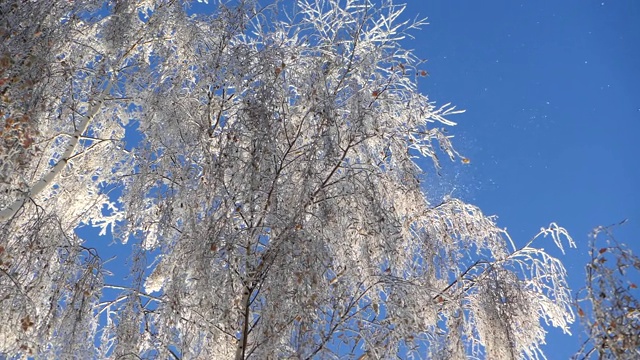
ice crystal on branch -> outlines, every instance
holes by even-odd
[[[38,100],[43,104],[31,117],[40,151],[20,162],[15,155],[5,157],[24,183],[1,183],[0,313],[9,325],[0,331],[0,353],[88,357],[256,358],[336,358],[342,356],[459,358],[484,354],[491,358],[540,357],[545,334],[540,321],[565,329],[573,319],[562,263],[530,244],[519,248],[478,208],[453,198],[435,206],[424,197],[415,156],[428,157],[439,167],[438,153],[462,161],[443,128],[454,125],[448,117],[460,112],[450,105],[438,106],[417,91],[417,81],[427,73],[422,62],[398,43],[424,22],[400,22],[403,7],[388,1],[298,0],[294,6],[245,0],[229,6],[219,3],[212,16],[188,16],[180,3],[171,1],[59,2],[40,24],[49,28],[42,63],[48,68]],[[132,241],[131,274],[124,284],[105,284],[102,260],[73,231],[89,223],[125,242]],[[134,119],[143,138],[131,149],[124,146],[124,126]],[[564,230],[553,225],[539,235],[551,233],[559,246]],[[38,2],[28,4],[39,14],[51,10]],[[10,11],[13,16],[28,24],[25,13]],[[15,136],[23,141],[35,136],[26,131]],[[15,72],[26,75],[31,67],[22,67]],[[9,0],[7,8],[23,5]]]

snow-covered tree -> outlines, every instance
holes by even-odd
[[[624,244],[618,242],[613,234],[613,226],[601,226],[594,229],[591,235],[590,250],[591,259],[586,268],[586,286],[577,293],[578,314],[588,336],[579,352],[575,355],[574,359],[637,359],[640,355],[640,302],[638,286],[632,279],[637,279],[640,272],[640,258],[632,253]]]
[[[212,5],[213,15],[189,15],[182,1],[75,1],[27,2],[9,0],[1,2],[3,99],[1,121],[5,130],[20,116],[27,116],[25,131],[10,139],[2,132],[0,182],[0,355],[17,356],[208,359],[347,358],[457,358],[486,356],[494,359],[541,358],[546,324],[567,330],[574,317],[563,264],[529,242],[519,247],[478,208],[455,198],[426,199],[416,158],[429,157],[439,167],[439,155],[462,161],[443,128],[455,125],[447,117],[459,112],[447,104],[439,107],[417,91],[417,82],[427,74],[424,63],[401,45],[408,33],[425,23],[400,21],[403,7],[386,0],[305,0],[268,4],[248,0]],[[130,278],[118,284],[105,283],[108,265],[74,230],[91,224],[103,234],[113,234],[121,243],[134,242]],[[537,235],[550,236],[557,245],[574,244],[563,229],[553,224]]]

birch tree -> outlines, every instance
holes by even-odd
[[[254,1],[212,4],[213,15],[188,15],[187,5],[177,1],[94,1],[22,2],[11,0],[0,3],[2,14],[3,127],[11,129],[16,119],[27,114],[26,129],[11,138],[3,131],[0,208],[0,354],[68,358],[336,359],[441,358],[489,357],[498,359],[541,358],[546,325],[567,330],[574,317],[562,262],[533,245],[550,240],[560,247],[574,244],[564,229],[553,224],[520,247],[479,208],[455,198],[427,199],[421,182],[425,175],[415,163],[418,158],[429,158],[438,169],[441,157],[462,161],[445,129],[456,124],[448,118],[460,112],[448,104],[439,107],[416,88],[427,74],[426,64],[401,45],[424,21],[401,21],[404,7],[387,0],[301,0],[270,4]],[[129,279],[120,283],[107,283],[108,264],[92,246],[98,240],[80,238],[74,230],[90,225],[121,243],[134,242]]]
[[[591,258],[586,267],[586,286],[577,293],[578,314],[587,334],[587,339],[573,359],[587,359],[591,358],[608,359],[634,359],[640,356],[640,308],[638,285],[632,281],[637,280],[640,269],[640,258],[632,253],[625,245],[617,241],[613,234],[614,226],[599,226],[592,231],[589,251]],[[625,220],[617,225],[624,224]]]

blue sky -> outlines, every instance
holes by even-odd
[[[455,135],[454,146],[472,161],[469,165],[443,163],[442,178],[429,181],[434,187],[429,191],[437,195],[453,191],[453,195],[480,206],[486,214],[497,214],[500,227],[507,227],[517,243],[522,244],[544,226],[553,221],[568,229],[579,246],[561,257],[570,274],[570,285],[577,290],[584,282],[584,266],[588,260],[587,235],[595,226],[612,224],[628,218],[628,222],[615,231],[616,239],[626,243],[636,254],[640,253],[640,198],[637,188],[640,183],[640,143],[637,138],[640,128],[640,2],[632,0],[602,1],[567,0],[557,1],[524,1],[502,0],[480,1],[445,0],[409,1],[407,14],[426,16],[430,24],[407,43],[422,58],[429,59],[425,66],[431,76],[421,81],[420,90],[439,103],[451,102],[468,111],[453,118],[459,125],[449,132]],[[574,338],[561,336],[561,332],[550,332],[546,352],[550,359],[566,359],[578,349],[582,330],[574,325]],[[557,256],[552,244],[538,243]]]

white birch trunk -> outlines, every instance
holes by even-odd
[[[241,321],[242,326],[241,330],[241,335],[237,346],[235,360],[244,360],[245,357],[246,347],[248,343],[247,338],[248,334],[250,303],[251,292],[248,287],[244,287],[244,291],[241,303],[242,308],[239,316]]]
[[[13,217],[22,206],[31,198],[36,196],[48,186],[50,186],[53,181],[66,165],[69,159],[73,154],[76,147],[81,136],[88,128],[89,124],[101,107],[105,98],[109,93],[113,84],[110,80],[107,85],[99,97],[90,108],[86,115],[84,115],[79,125],[68,144],[60,160],[56,163],[54,167],[32,186],[31,189],[22,196],[0,212],[0,221],[5,221]]]

